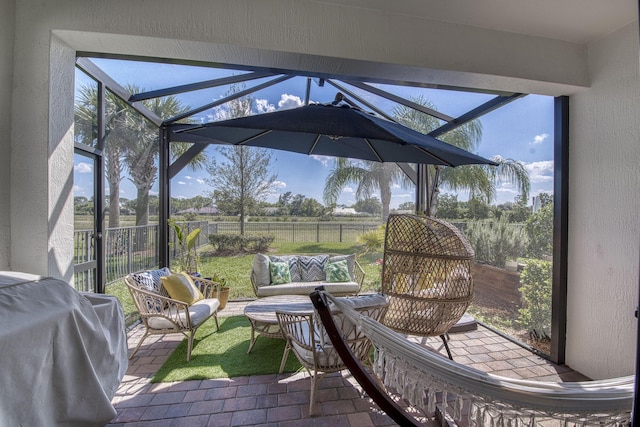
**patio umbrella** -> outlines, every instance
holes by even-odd
[[[470,164],[480,164],[497,165],[494,162],[394,122],[376,116],[345,104],[311,104],[297,108],[209,123],[182,130],[192,135],[235,145],[242,145],[276,149],[311,155],[323,155],[381,162],[395,162],[455,166]]]

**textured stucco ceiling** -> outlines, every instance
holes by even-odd
[[[597,40],[637,19],[638,13],[638,3],[634,0],[448,0],[317,0],[318,3],[348,5],[355,7],[404,14],[446,22],[567,41],[580,44],[585,44]]]

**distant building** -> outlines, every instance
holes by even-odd
[[[354,215],[358,215],[358,212],[353,208],[349,208],[336,207],[333,211],[333,215],[338,216]]]
[[[204,207],[200,208],[190,208],[177,212],[177,214],[187,214],[191,213],[199,215],[220,215],[220,213],[216,207]]]
[[[279,207],[263,207],[262,210],[263,211],[265,215],[272,216],[273,216],[278,214],[281,208]]]

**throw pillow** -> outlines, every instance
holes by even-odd
[[[303,282],[322,281],[326,280],[326,277],[324,269],[327,263],[329,256],[327,255],[318,255],[314,256],[299,256],[298,260],[300,267],[301,275],[301,279]]]
[[[346,260],[342,260],[331,263],[327,263],[325,269],[327,282],[348,282],[352,279],[349,274],[348,265]]]
[[[187,273],[181,272],[183,273],[173,274],[161,278],[162,284],[171,298],[177,300],[187,303],[189,305],[204,298],[204,297],[191,278]]]
[[[332,263],[337,261],[346,260],[347,262],[350,278],[351,281],[355,281],[355,262],[356,258],[354,253],[349,255],[339,255],[333,256],[329,258],[328,263]]]
[[[281,284],[290,283],[291,279],[289,265],[287,262],[270,262],[269,266],[271,281],[272,285],[277,285]]]
[[[302,281],[301,277],[300,270],[298,263],[298,256],[294,255],[273,255],[269,257],[271,261],[276,262],[287,262],[289,266],[290,274],[291,278],[291,282],[298,282]]]
[[[156,270],[149,270],[137,273],[133,273],[130,277],[139,289],[147,290],[153,292],[158,293],[160,288],[161,282],[161,277],[167,276],[171,274],[170,270],[166,267]]]
[[[257,285],[260,286],[265,286],[271,283],[270,277],[269,264],[269,257],[266,255],[258,253],[254,257],[252,268],[253,275]]]

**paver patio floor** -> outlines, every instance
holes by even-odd
[[[306,372],[290,374],[252,376],[226,379],[185,381],[172,383],[149,383],[152,377],[183,338],[179,333],[174,335],[148,337],[134,358],[130,361],[128,370],[113,400],[118,413],[108,427],[128,426],[195,426],[346,426],[359,427],[396,425],[362,390],[348,371],[328,375],[319,383],[314,416],[310,416],[308,411],[311,380]],[[480,326],[474,331],[452,334],[450,345],[455,361],[485,371],[508,377],[556,381],[578,381],[586,378],[565,366],[558,366],[487,328]],[[245,302],[229,302],[219,316],[242,315]],[[129,348],[133,349],[144,332],[142,326],[138,325],[128,332]],[[439,337],[415,339],[446,354]],[[428,425],[438,425],[432,421]]]

